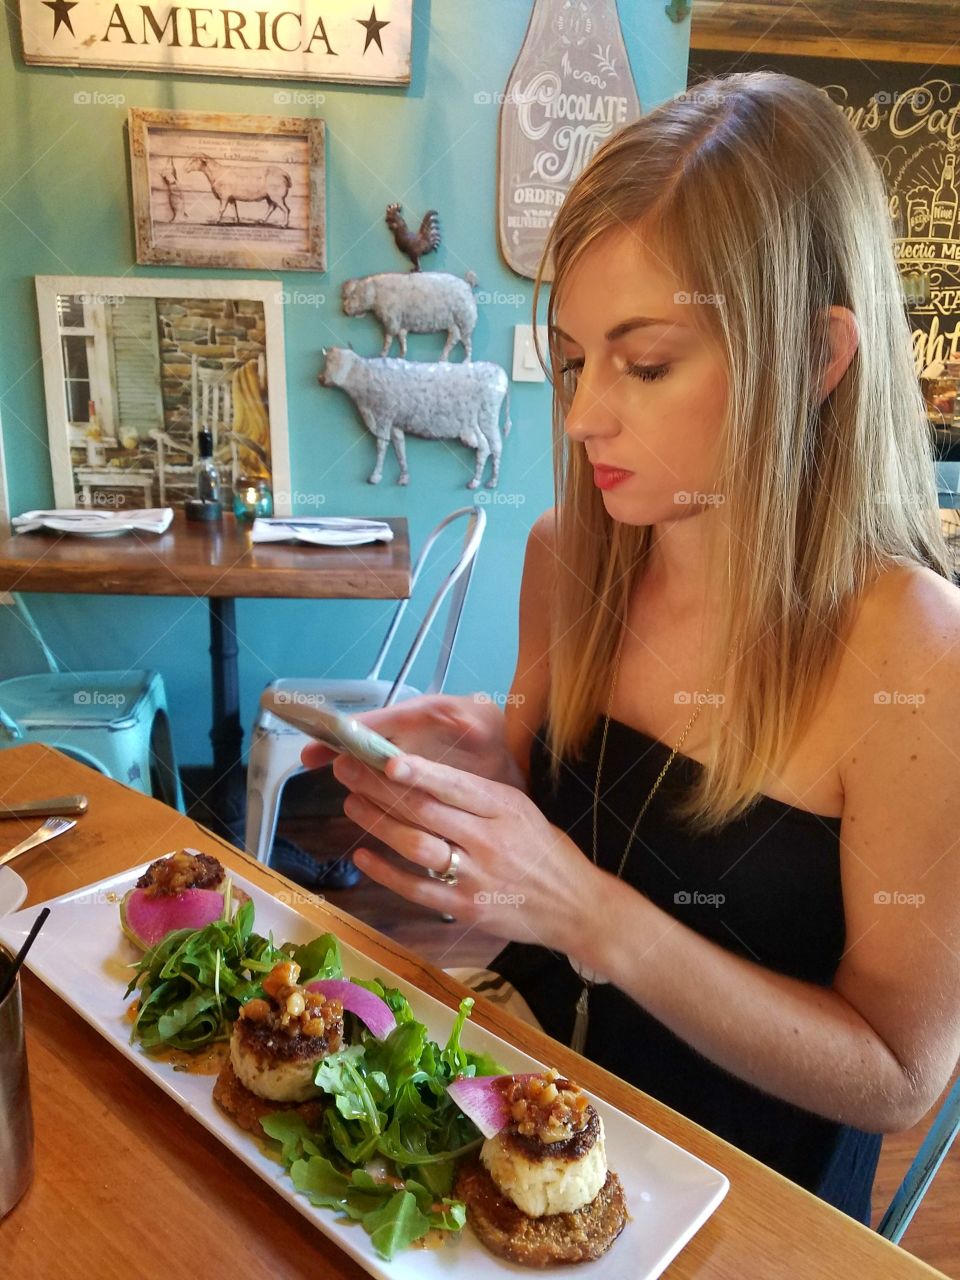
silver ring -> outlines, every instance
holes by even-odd
[[[451,841],[446,841],[450,852],[449,860],[446,867],[443,871],[438,871],[428,868],[427,873],[429,877],[443,882],[454,887],[458,882],[458,870],[461,852]]]

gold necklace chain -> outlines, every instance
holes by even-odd
[[[616,873],[617,879],[622,876],[639,824],[658,790],[667,772],[696,722],[710,690],[699,702],[654,782],[641,807],[632,828]],[[614,696],[618,680],[623,646],[622,639],[618,650],[604,724],[596,774],[592,813],[592,857],[594,864],[598,866],[598,835],[597,831],[600,781]]]
[[[710,694],[709,690],[700,700],[644,800],[631,830],[616,873],[617,879],[621,878],[640,823],[671,765],[698,718],[703,706]],[[570,959],[570,963],[582,981],[582,988],[575,1007],[575,1018],[570,1047],[579,1054],[584,1051],[589,1020],[589,992],[592,987],[606,980]],[[618,649],[604,723],[595,782],[592,815],[592,861],[598,866],[598,837],[597,833],[600,783],[614,696],[618,680],[623,647],[622,637]]]

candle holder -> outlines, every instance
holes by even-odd
[[[251,522],[258,517],[270,517],[273,513],[273,499],[268,478],[261,476],[246,476],[242,475],[237,477],[234,487],[233,510],[238,521]]]

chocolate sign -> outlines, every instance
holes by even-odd
[[[550,226],[572,182],[604,141],[640,115],[640,105],[624,46],[615,0],[536,0],[526,36],[502,99],[499,144],[498,229],[501,253],[509,266],[519,274],[534,279]],[[543,278],[552,280],[552,270],[547,268]]]

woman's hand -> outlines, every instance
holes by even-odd
[[[489,697],[481,694],[454,696],[441,694],[418,696],[391,706],[358,714],[355,719],[387,738],[403,749],[492,780],[524,789],[525,781],[507,745],[503,713]],[[315,769],[331,762],[337,754],[336,750],[316,741],[303,749],[302,762],[307,769]]]
[[[399,866],[366,849],[355,850],[355,862],[368,876],[408,899],[478,926],[505,939],[537,943],[565,953],[576,952],[591,904],[599,901],[601,873],[567,835],[549,823],[531,799],[519,789],[410,754],[390,760],[383,775],[346,755],[338,755],[334,763],[334,775],[352,791],[344,807],[349,818],[394,849],[414,867],[440,874],[451,867],[451,844],[458,849],[457,882],[454,886]]]

